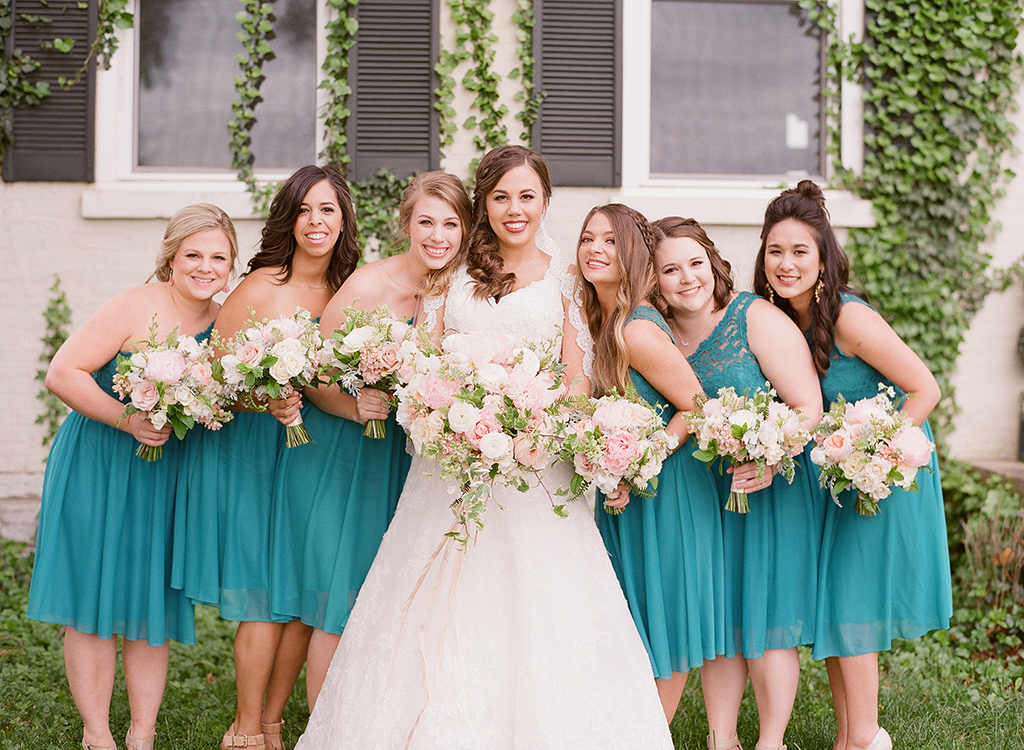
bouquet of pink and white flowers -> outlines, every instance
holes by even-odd
[[[525,491],[529,488],[529,476],[536,476],[552,460],[555,423],[564,390],[560,377],[564,365],[558,361],[558,338],[515,345],[505,338],[483,334],[451,334],[444,339],[439,350],[422,350],[411,359],[408,385],[398,387],[397,420],[407,431],[419,456],[436,458],[442,477],[451,483],[453,494],[459,495],[452,505],[455,521],[449,535],[464,548],[483,525],[482,517],[495,482]]]
[[[359,311],[351,307],[345,308],[346,321],[326,342],[324,363],[336,369],[331,379],[352,395],[357,397],[359,389],[366,387],[391,393],[403,382],[400,377],[402,362],[409,362],[417,348],[417,338],[422,339],[425,329],[415,329],[406,322],[395,317],[384,304],[370,312]],[[384,420],[371,419],[365,424],[364,435],[374,438],[384,438],[387,434]]]
[[[321,363],[323,340],[316,324],[312,322],[310,312],[297,307],[294,316],[259,321],[251,319],[225,346],[225,353],[219,361],[216,372],[230,397],[243,400],[251,408],[261,412],[266,409],[265,398],[283,398],[307,385],[315,385],[323,381],[324,368]],[[292,447],[311,442],[311,436],[302,424],[301,413],[286,429],[286,446]]]
[[[894,485],[909,491],[917,491],[916,475],[919,468],[928,466],[934,446],[919,427],[898,408],[903,399],[895,400],[894,388],[880,386],[879,395],[849,404],[840,396],[823,418],[815,432],[816,445],[811,452],[812,461],[821,466],[820,481],[822,487],[828,487],[836,504],[841,492],[850,487],[857,489],[856,511],[861,515],[870,516],[878,514],[878,501],[889,496]]]
[[[572,464],[575,470],[567,492],[573,498],[578,497],[594,484],[606,495],[614,492],[622,480],[638,495],[650,495],[657,486],[657,477],[667,456],[678,444],[678,438],[665,432],[665,425],[659,414],[637,394],[630,384],[624,397],[614,391],[598,399],[576,399],[573,403],[575,410],[566,415],[559,458]],[[617,514],[622,510],[605,504],[606,513]]]
[[[142,413],[158,429],[169,423],[180,440],[197,422],[210,429],[219,429],[224,422],[230,421],[232,414],[223,407],[232,399],[226,397],[223,386],[213,377],[212,355],[208,342],[198,343],[192,336],[179,336],[177,327],[162,341],[157,341],[157,327],[154,319],[145,348],[128,357],[118,356],[117,371],[113,379],[113,390],[121,396],[131,396],[131,401],[119,418],[118,422],[134,413]],[[162,456],[162,447],[139,444],[135,455],[153,462]]]
[[[775,469],[791,483],[795,472],[794,457],[800,454],[811,437],[810,431],[801,428],[798,413],[787,405],[777,399],[775,390],[766,382],[766,389],[757,388],[751,395],[737,394],[732,387],[720,388],[717,398],[709,398],[701,394],[697,400],[697,409],[686,414],[686,419],[695,437],[698,447],[692,454],[709,465],[717,458],[728,459],[734,467],[750,462],[756,463],[758,480],[762,478],[765,468]],[[731,491],[725,509],[739,513],[750,512],[746,493]]]

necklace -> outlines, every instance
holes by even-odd
[[[690,337],[690,341],[684,341],[682,338],[682,332],[673,318],[670,322],[670,327],[676,335],[677,339],[682,347],[690,347],[691,343],[698,344],[705,339],[707,335],[713,328],[716,324],[715,315],[712,313],[710,324],[705,326],[695,335]]]
[[[297,282],[310,289],[317,290],[323,290],[328,288],[328,285],[318,286],[310,284],[300,279],[293,273],[292,278]]]

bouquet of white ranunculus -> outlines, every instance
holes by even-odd
[[[425,340],[426,328],[413,328],[410,324],[395,317],[384,304],[367,313],[350,307],[345,308],[346,319],[343,325],[326,340],[324,364],[334,368],[330,381],[339,383],[343,389],[356,397],[360,388],[367,387],[393,394],[396,387],[402,383],[403,362],[409,362],[417,350],[417,341]],[[384,438],[387,434],[384,420],[371,419],[365,424],[364,435],[374,438]]]
[[[155,317],[144,348],[128,357],[118,356],[117,371],[113,379],[113,390],[122,397],[131,396],[131,401],[119,418],[118,422],[136,412],[142,413],[158,429],[169,423],[179,440],[197,423],[216,430],[233,417],[224,407],[228,399],[223,387],[213,376],[212,355],[208,343],[198,343],[192,336],[179,336],[177,327],[162,341],[158,341]],[[139,444],[135,454],[147,460],[158,460],[162,455],[162,447]]]
[[[717,398],[709,398],[703,395],[697,396],[697,410],[684,414],[699,447],[692,455],[710,465],[717,458],[729,459],[734,467],[750,462],[756,463],[758,480],[762,478],[765,467],[778,469],[789,482],[793,481],[795,466],[793,458],[801,452],[811,437],[810,431],[801,428],[798,413],[776,398],[776,391],[766,382],[767,391],[759,388],[750,395],[739,395],[730,387],[720,389]],[[725,509],[740,513],[750,512],[746,493],[731,491]]]
[[[896,486],[909,491],[917,491],[916,475],[919,468],[928,466],[934,447],[921,428],[899,410],[902,399],[894,400],[895,390],[881,385],[879,395],[849,403],[840,396],[825,415],[815,431],[816,446],[811,451],[812,462],[821,465],[820,482],[822,487],[828,487],[836,504],[840,493],[851,487],[857,490],[856,510],[860,515],[872,516],[878,513],[878,501],[891,495],[891,487]]]
[[[558,338],[515,344],[506,339],[485,334],[451,334],[444,339],[440,350],[423,349],[411,359],[408,385],[398,386],[398,422],[406,429],[419,456],[436,458],[443,478],[451,482],[452,493],[459,496],[451,506],[456,518],[450,534],[464,549],[483,524],[482,517],[495,482],[527,491],[530,479],[548,465],[554,453],[553,437],[559,402],[565,392],[560,377],[564,365],[558,361]],[[553,506],[558,513],[562,506]]]
[[[560,432],[562,441],[558,456],[575,467],[568,491],[560,490],[574,498],[580,496],[594,483],[606,495],[616,490],[620,481],[625,481],[630,490],[640,495],[650,495],[657,486],[657,477],[667,456],[678,444],[678,438],[665,432],[663,420],[655,410],[637,394],[630,384],[624,397],[614,392],[598,399],[576,398],[571,404],[576,408],[564,415],[564,428]],[[605,505],[606,513],[621,514],[621,509]]]
[[[315,385],[323,382],[324,368],[321,362],[323,346],[323,339],[309,312],[297,307],[294,316],[259,321],[252,319],[225,345],[225,353],[219,361],[215,374],[224,384],[228,394],[258,411],[266,410],[266,398],[283,398],[307,385]],[[310,442],[311,438],[303,424],[301,414],[286,428],[286,446],[293,447]]]

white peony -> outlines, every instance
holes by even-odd
[[[221,363],[223,367],[225,382],[230,385],[239,385],[244,381],[245,377],[238,369],[240,362],[238,358],[232,354],[225,354],[221,359]]]
[[[493,461],[498,461],[512,452],[513,442],[511,437],[502,432],[491,432],[481,438],[480,443],[480,450],[483,456]]]
[[[512,359],[516,364],[517,369],[520,368],[530,377],[536,376],[540,369],[540,361],[536,353],[526,347],[514,349]]]

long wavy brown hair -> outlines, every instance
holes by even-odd
[[[356,240],[357,228],[355,213],[349,188],[343,176],[334,167],[309,165],[300,168],[283,183],[272,201],[268,218],[262,231],[262,237],[259,249],[248,265],[247,274],[259,268],[267,267],[280,269],[277,275],[282,284],[290,280],[297,243],[294,234],[294,228],[305,196],[314,185],[326,179],[334,190],[342,217],[342,231],[333,249],[325,281],[332,291],[337,291],[355,268],[361,254]]]
[[[481,299],[493,298],[497,301],[512,290],[516,281],[515,273],[505,271],[496,234],[490,224],[486,203],[488,197],[505,174],[513,168],[524,165],[530,167],[540,179],[546,205],[553,191],[547,166],[540,155],[520,145],[507,145],[495,148],[485,154],[478,165],[473,196],[473,223],[467,260],[467,270],[475,282],[474,295]]]
[[[706,251],[715,281],[713,294],[715,311],[721,310],[728,305],[732,297],[734,286],[732,275],[731,264],[723,258],[712,241],[698,222],[694,219],[675,216],[670,216],[651,222],[655,232],[655,253],[663,241],[670,238],[690,238],[697,242]],[[653,299],[655,305],[662,314],[669,318],[670,312],[660,290],[660,286],[656,283]]]
[[[794,219],[807,226],[818,247],[819,260],[823,267],[820,273],[820,292],[811,298],[808,312],[812,354],[815,367],[819,377],[824,376],[830,365],[830,357],[835,338],[835,324],[842,304],[840,294],[846,292],[855,294],[866,300],[867,295],[848,286],[850,268],[849,261],[832,228],[824,197],[819,187],[812,180],[801,180],[795,188],[785,190],[768,205],[761,233],[761,246],[755,261],[754,280],[754,292],[769,299],[799,325],[797,312],[788,301],[771,289],[765,271],[765,259],[767,238],[773,226],[786,219]]]
[[[462,239],[455,256],[440,269],[433,269],[428,272],[420,289],[420,294],[424,297],[433,296],[444,293],[447,289],[453,272],[462,265],[468,250],[470,234],[469,230],[472,217],[472,202],[462,181],[456,176],[440,171],[421,173],[414,177],[403,192],[399,207],[399,221],[401,230],[407,239],[410,235],[410,225],[415,204],[422,196],[429,196],[442,200],[450,206],[457,216],[462,228]]]
[[[595,360],[591,380],[594,394],[603,394],[614,388],[624,394],[629,378],[629,355],[624,341],[623,330],[629,314],[640,304],[653,303],[653,294],[657,286],[653,263],[655,231],[645,217],[637,211],[623,204],[613,203],[593,208],[584,220],[576,250],[577,266],[582,267],[579,256],[582,239],[592,218],[599,213],[603,214],[611,225],[615,243],[619,281],[615,308],[607,317],[601,307],[594,286],[581,275],[579,277],[582,305],[586,313],[588,326],[595,343]]]

